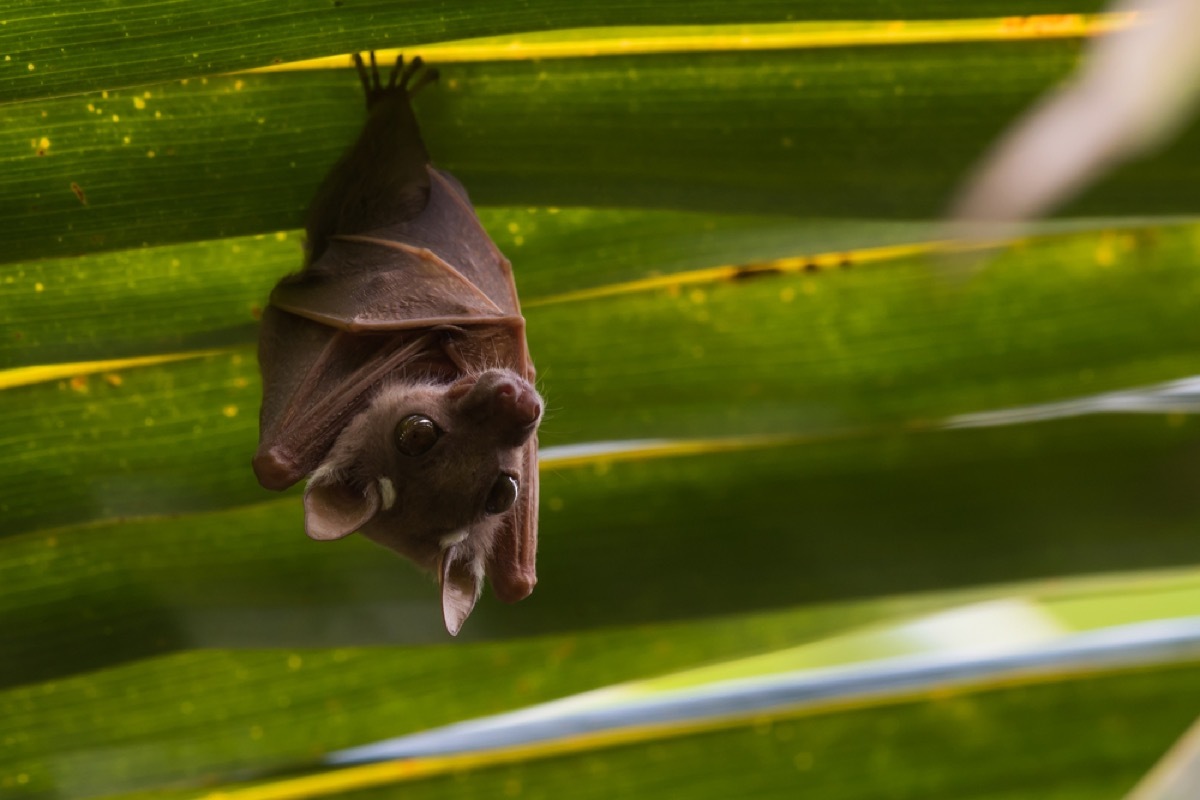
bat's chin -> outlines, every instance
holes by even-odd
[[[437,540],[418,535],[413,535],[412,528],[396,521],[377,518],[360,530],[361,534],[372,541],[408,559],[424,570],[431,572],[436,571],[440,551]]]

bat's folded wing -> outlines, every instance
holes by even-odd
[[[487,574],[496,596],[504,602],[515,603],[530,595],[537,583],[536,568],[539,493],[538,458],[538,443],[535,435],[524,446],[521,481],[522,492],[499,532],[487,565]]]
[[[519,315],[519,305],[510,264],[493,242],[482,225],[461,183],[449,173],[428,166],[430,190],[427,204],[418,216],[369,232],[370,236],[379,240],[405,243],[434,252],[506,313]]]
[[[300,277],[280,283],[271,295],[271,304],[282,310],[344,331],[365,333],[404,330],[495,321],[514,316],[499,307],[456,269],[430,250],[396,242],[363,236],[339,236],[333,238],[318,264]]]

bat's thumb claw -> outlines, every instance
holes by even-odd
[[[297,469],[290,459],[279,452],[279,448],[273,448],[266,451],[259,451],[255,456],[252,462],[252,467],[259,482],[264,488],[274,491],[283,491],[298,481],[295,475]]]
[[[516,603],[528,597],[533,591],[537,583],[536,575],[531,571],[523,570],[502,576],[496,575],[490,575],[493,593],[504,603]]]

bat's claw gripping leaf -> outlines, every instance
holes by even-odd
[[[437,79],[439,74],[435,68],[426,68],[422,59],[417,55],[406,66],[403,55],[398,56],[386,85],[381,80],[374,50],[369,52],[370,69],[368,70],[361,55],[355,52],[353,58],[366,95],[368,109],[389,95],[399,92],[412,98],[421,88]]]

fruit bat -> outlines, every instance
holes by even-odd
[[[399,61],[383,85],[372,52],[369,72],[358,54],[355,63],[366,94],[368,118],[358,140],[323,181],[308,212],[305,266],[276,284],[262,318],[259,357],[263,383],[259,446],[252,465],[263,487],[281,491],[308,476],[304,500],[306,533],[315,540],[335,540],[357,531],[437,574],[446,629],[455,636],[478,599],[485,576],[501,601],[517,602],[534,588],[538,513],[537,428],[543,414],[510,265],[482,228],[463,186],[452,175],[431,167],[410,99],[437,76],[418,59]]]

